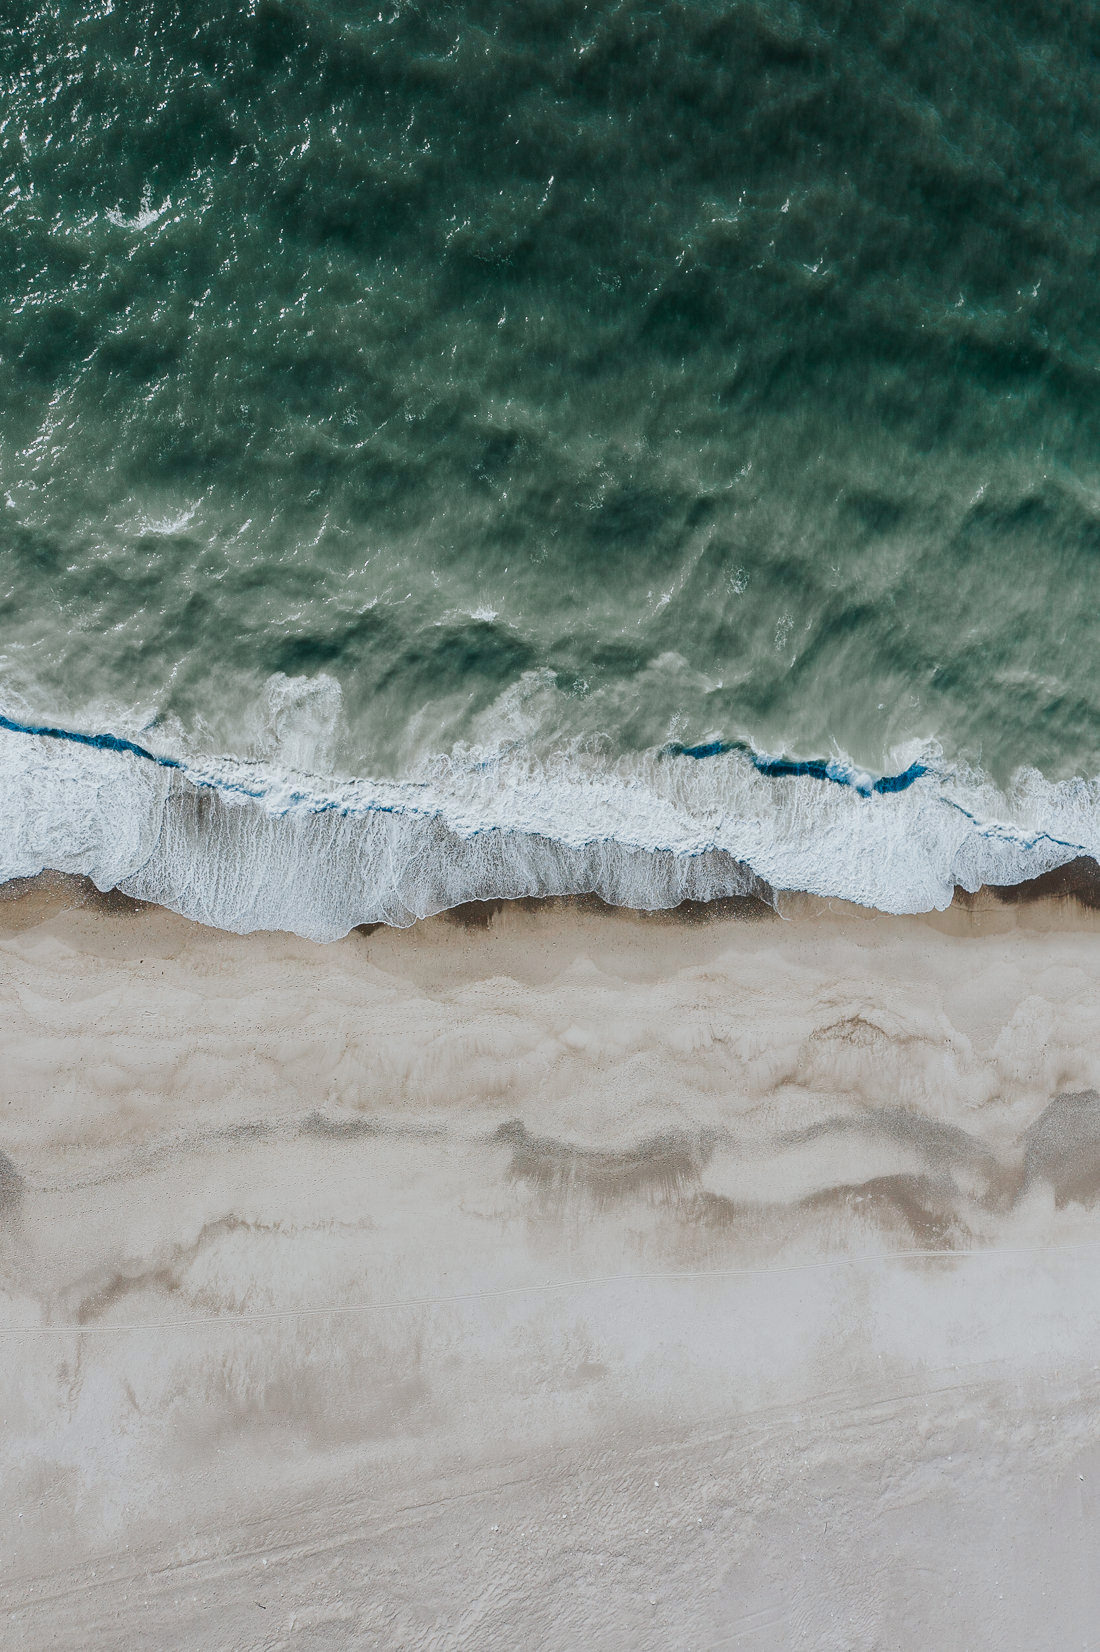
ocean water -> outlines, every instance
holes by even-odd
[[[946,905],[955,887],[1014,882],[1100,849],[1100,15],[1091,6],[588,0],[353,4],[348,0],[8,0],[0,35],[0,877],[72,870],[227,928],[286,927],[320,938],[475,898],[590,890],[640,908],[753,890],[810,889],[901,912]]]

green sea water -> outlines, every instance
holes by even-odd
[[[158,751],[273,759],[314,774],[402,779],[437,754],[522,748],[534,762],[581,749],[619,757],[718,739],[796,757],[841,755],[879,774],[922,741],[1006,784],[1022,764],[1055,781],[1100,772],[1100,610],[1100,12],[1054,4],[533,1],[363,5],[344,0],[8,1],[0,30],[0,710],[27,723],[138,736]]]

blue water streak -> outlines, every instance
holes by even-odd
[[[182,762],[169,756],[155,753],[128,739],[107,733],[91,734],[39,725],[23,724],[0,713],[0,728],[9,732],[25,734],[65,741],[88,747],[133,755],[165,768],[182,771],[185,766]]]
[[[769,778],[809,777],[848,787],[863,796],[898,794],[932,771],[924,764],[915,761],[899,774],[876,777],[854,765],[834,759],[813,759],[797,760],[760,754],[744,742],[714,740],[690,746],[675,742],[664,748],[667,755],[688,757],[701,760],[736,751],[747,757],[758,772]]]

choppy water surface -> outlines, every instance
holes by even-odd
[[[1087,9],[979,5],[575,4],[126,3],[11,5],[0,27],[0,712],[0,873],[81,869],[233,928],[282,923],[316,935],[477,895],[592,887],[634,905],[770,885],[817,888],[897,909],[943,904],[955,882],[1012,881],[1100,845],[1096,563],[1100,548],[1100,24]],[[109,734],[184,766],[32,732]],[[874,782],[922,768],[901,790]]]

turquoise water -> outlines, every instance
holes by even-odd
[[[813,887],[901,910],[944,903],[956,882],[1015,881],[1100,842],[1096,569],[1100,538],[1100,17],[1054,5],[518,4],[148,3],[10,5],[0,26],[0,713],[0,873],[77,869],[233,928],[284,924],[318,936],[379,915],[397,922],[460,898],[587,887],[640,906],[751,887]],[[119,736],[182,768],[24,730]],[[869,786],[916,763],[926,770],[901,791]],[[833,765],[797,774],[767,770],[774,757]]]

